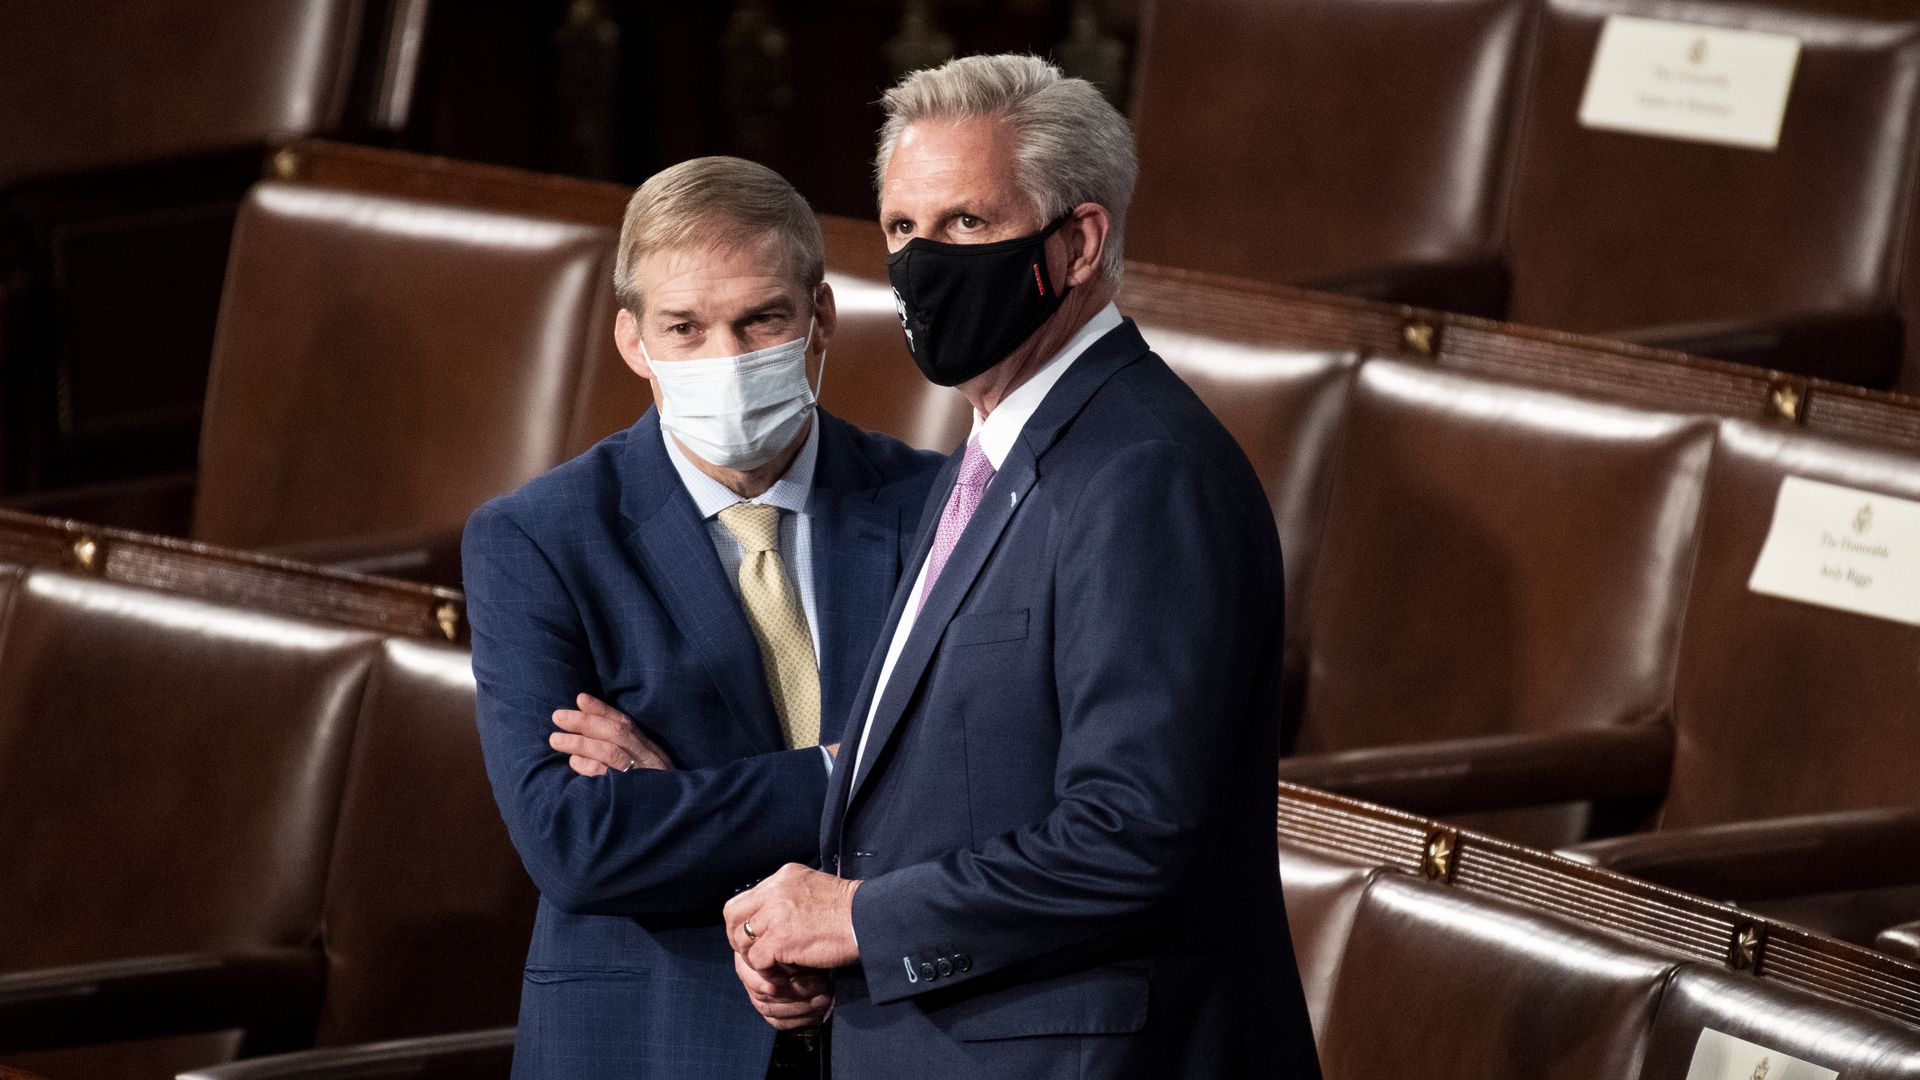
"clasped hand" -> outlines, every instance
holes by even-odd
[[[735,949],[735,968],[756,1009],[776,1028],[798,1027],[824,1020],[832,999],[825,994],[822,972],[858,962],[858,950],[852,927],[852,899],[860,884],[790,863],[754,887],[735,896],[724,908],[728,939]],[[822,994],[801,1002],[799,997],[819,977]]]

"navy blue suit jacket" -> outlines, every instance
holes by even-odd
[[[917,620],[878,705],[858,773],[840,769],[822,826],[822,857],[845,876],[863,880],[852,908],[861,961],[837,976],[833,1045],[836,1080],[890,1077],[1163,1078],[1318,1077],[1317,1063],[1281,900],[1273,814],[1278,733],[1273,720],[1283,619],[1281,553],[1268,502],[1246,457],[1212,414],[1147,346],[1130,320],[1091,345],[1047,395],[992,481]],[[960,458],[955,455],[934,487],[909,571],[923,559]],[[879,673],[872,663],[856,700],[854,724],[863,723]],[[890,639],[910,588],[896,591],[883,640]]]
[[[773,1031],[752,1009],[733,971],[720,911],[729,894],[783,864],[813,857],[827,774],[818,748],[785,749],[754,637],[704,526],[662,443],[657,413],[650,411],[631,428],[476,512],[467,525],[463,552],[482,743],[492,788],[514,843],[542,896],[526,969],[514,1071],[516,1078],[762,1078],[768,1063]],[[847,716],[940,458],[862,431],[822,413],[811,513],[824,719]],[[676,770],[578,777],[548,744],[552,714],[584,690],[628,713],[670,757]]]

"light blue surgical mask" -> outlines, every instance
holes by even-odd
[[[655,362],[641,341],[640,346],[661,392],[661,423],[689,452],[719,467],[746,471],[764,465],[794,440],[814,410],[819,388],[808,383],[805,357],[814,324],[810,319],[808,334],[795,340],[736,356]]]

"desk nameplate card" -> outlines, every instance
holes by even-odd
[[[1579,112],[1579,121],[1585,127],[1770,151],[1777,147],[1800,50],[1800,40],[1787,35],[1614,15],[1602,27]]]
[[[1712,1029],[1702,1030],[1685,1080],[1837,1080],[1839,1073]]]
[[[1920,627],[1920,502],[1796,477],[1787,477],[1781,483],[1770,528],[1749,580],[1750,590],[1759,593]]]

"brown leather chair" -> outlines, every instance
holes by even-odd
[[[1661,990],[1676,959],[1565,919],[1396,873],[1380,873],[1368,886],[1352,925],[1319,1051],[1326,1080],[1373,1080],[1387,1076],[1416,1075],[1444,1080],[1546,1079],[1636,1075]]]
[[[1283,834],[1279,846],[1279,861],[1286,910],[1298,970],[1316,1039],[1325,1038],[1331,1001],[1338,979],[1340,962],[1364,892],[1379,868],[1368,859],[1342,856],[1308,845],[1291,841]]]
[[[323,971],[310,943],[320,931],[322,890],[358,702],[379,650],[376,634],[53,571],[15,571],[0,652],[0,863],[12,868],[0,897],[0,1053],[8,1063],[53,1075],[154,1076],[236,1050],[235,1040],[220,1038],[40,1054],[37,1049],[186,1033],[249,1029],[248,1051],[300,1046],[309,1038]]]
[[[1141,174],[1128,229],[1128,254],[1141,260],[1491,316],[1505,308],[1506,276],[1501,257],[1512,115],[1524,67],[1532,5],[1521,0],[1466,0],[1413,4],[1375,0],[1186,0],[1152,6],[1143,35],[1134,94]]]
[[[1805,0],[1760,4],[1730,0],[1547,0],[1542,12],[1515,172],[1508,249],[1514,284],[1508,318],[1529,324],[1640,340],[1863,385],[1889,386],[1900,364],[1902,331],[1896,311],[1903,234],[1920,132],[1920,17],[1911,8],[1881,7],[1878,15]],[[1792,34],[1802,44],[1777,150],[1763,151],[1587,128],[1576,119],[1603,20],[1615,14]]]
[[[1639,1080],[1687,1080],[1703,1030],[1719,1032],[1838,1073],[1847,1080],[1912,1080],[1920,1075],[1920,1029],[1841,1003],[1737,973],[1698,964],[1683,964],[1672,973],[1661,997]],[[1784,1064],[1775,1057],[1769,1072],[1778,1076]]]
[[[1664,724],[1700,485],[1714,430],[1704,421],[1375,358],[1360,368],[1348,403],[1310,600],[1309,681],[1296,758],[1281,763],[1283,779],[1314,785],[1387,771],[1389,761],[1447,789],[1453,811],[1525,804],[1536,790],[1503,784],[1502,763],[1546,747],[1569,747],[1557,775],[1592,796],[1660,789],[1669,737]],[[1540,844],[1583,835],[1584,812],[1565,808],[1504,817],[1492,830]],[[1419,743],[1440,745],[1370,753],[1367,749]]]
[[[189,1070],[180,1074],[177,1080],[487,1080],[509,1076],[515,1029],[505,1028],[335,1047],[258,1058]]]
[[[235,209],[272,140],[317,131],[364,138],[403,127],[410,111],[417,45],[429,0],[299,0],[238,6],[218,0],[152,0],[136,4],[72,0],[11,5],[0,45],[0,99],[15,103],[0,116],[0,222],[11,242],[0,254],[0,274],[18,294],[17,317],[4,339],[8,494],[191,468],[222,275]]]
[[[384,644],[360,713],[328,871],[323,942],[329,964],[315,1043],[322,1047],[451,1033],[511,1024],[515,1018],[536,896],[497,812],[486,778],[474,718],[474,687],[468,650],[391,637]]]
[[[458,535],[468,513],[491,495],[510,489],[561,461],[585,357],[610,351],[612,242],[608,227],[359,192],[269,182],[255,187],[242,207],[214,353],[193,529],[195,539],[372,571],[456,582]]]
[[[525,954],[536,896],[501,823],[486,781],[473,719],[474,689],[468,651],[403,639],[387,640],[361,710],[328,877],[323,942],[328,966],[314,1049],[198,1069],[184,1075],[202,1080],[277,1077],[504,1077],[508,1071]]]
[[[1306,681],[1306,643],[1309,634],[1307,598],[1314,571],[1324,517],[1333,456],[1353,376],[1365,351],[1360,347],[1304,347],[1290,327],[1274,326],[1264,317],[1274,304],[1271,298],[1248,295],[1235,283],[1170,278],[1158,269],[1135,264],[1129,271],[1120,301],[1124,312],[1133,312],[1148,343],[1202,399],[1235,437],[1260,477],[1272,507],[1283,550],[1286,590],[1283,720],[1297,719]],[[1201,290],[1215,290],[1226,303],[1204,310],[1180,301]]]
[[[1654,834],[1611,839],[1574,849],[1577,857],[1692,891],[1775,910],[1851,940],[1869,942],[1880,928],[1920,913],[1920,891],[1905,888],[1869,903],[1858,891],[1920,884],[1911,856],[1920,835],[1920,807],[1906,763],[1920,752],[1920,734],[1911,722],[1913,702],[1920,699],[1920,670],[1897,660],[1920,652],[1920,628],[1753,592],[1747,584],[1773,518],[1775,500],[1784,477],[1793,476],[1911,499],[1920,498],[1920,460],[1908,453],[1751,422],[1723,422],[1704,495],[1698,548],[1687,596],[1674,696],[1676,742],[1670,783]],[[1793,906],[1790,898],[1823,891],[1850,894],[1843,902]]]

